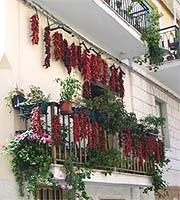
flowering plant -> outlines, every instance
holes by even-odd
[[[16,177],[16,180],[19,186],[20,195],[24,196],[24,191],[23,189],[25,185],[28,192],[32,192],[35,200],[36,198],[36,187],[37,183],[41,183],[51,185],[53,184],[52,179],[52,175],[49,171],[50,165],[52,163],[52,159],[50,155],[50,148],[53,141],[50,135],[43,130],[42,126],[42,122],[40,118],[40,109],[37,107],[32,110],[31,124],[31,128],[26,131],[19,131],[15,136],[8,144],[3,147],[3,152],[8,153],[11,157],[11,166],[12,170]]]

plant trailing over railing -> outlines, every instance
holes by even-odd
[[[52,185],[52,173],[49,172],[50,166],[51,162],[52,164],[52,159],[50,155],[51,145],[50,145],[53,141],[51,137],[44,131],[42,126],[42,122],[40,118],[41,110],[37,107],[33,109],[32,114],[31,122],[32,128],[29,130],[16,134],[13,140],[11,140],[9,144],[4,147],[4,153],[9,153],[11,157],[11,167],[13,172],[16,177],[16,180],[19,186],[20,195],[24,196],[24,186],[28,192],[32,192],[34,199],[36,199],[36,187],[38,183],[48,184]]]
[[[66,174],[65,181],[67,185],[66,184],[65,188],[69,189],[67,193],[68,200],[72,200],[76,199],[83,200],[89,200],[89,197],[86,191],[84,179],[90,179],[91,177],[92,172],[90,168],[85,168],[85,166],[81,167],[77,165],[78,166],[74,167],[74,158],[69,157],[69,158],[65,160],[64,164],[65,174]]]
[[[153,65],[149,67],[150,71],[152,69],[155,71],[157,71],[160,65],[163,55],[163,51],[161,47],[160,46],[160,40],[161,38],[159,30],[159,18],[163,15],[158,13],[153,12],[149,14],[149,25],[143,33],[142,32],[141,39],[146,42],[147,42],[148,48],[148,53],[145,54],[143,59],[139,58],[136,60],[134,61],[141,65],[144,63],[146,63],[150,58],[150,64],[152,64]]]
[[[171,161],[165,157],[165,154],[164,154],[160,156],[162,157],[161,158],[159,163],[157,163],[154,159],[154,162],[152,162],[153,165],[151,170],[146,174],[150,176],[151,176],[152,180],[152,186],[145,188],[144,193],[148,193],[148,191],[154,191],[156,195],[160,198],[164,198],[169,195],[166,189],[168,185],[167,184],[163,177],[164,168],[166,168],[168,163]],[[164,146],[164,145],[162,142],[162,148],[164,153]]]

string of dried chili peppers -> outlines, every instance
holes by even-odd
[[[49,68],[50,66],[50,60],[51,54],[50,50],[51,44],[50,29],[50,26],[46,26],[48,27],[45,27],[44,32],[44,36],[45,48],[45,52],[46,56],[45,58],[44,65],[42,65],[46,68]]]
[[[91,53],[90,62],[91,76],[91,83],[92,81],[95,85],[98,81],[99,77],[98,70],[97,71],[98,67],[98,61],[97,56],[96,56],[92,54]]]
[[[78,114],[74,114],[72,118],[73,118],[73,132],[74,136],[73,134],[74,138],[74,142],[75,144],[80,141],[80,129],[79,118]]]
[[[68,43],[66,39],[64,39],[63,42],[63,48],[64,46],[63,50],[64,54],[63,57],[63,61],[66,68],[67,68],[68,74],[70,74],[72,69],[71,57],[72,57],[71,55],[71,51],[69,47],[68,48]]]
[[[92,121],[92,137],[93,143],[92,144],[92,148],[97,148],[99,143],[99,132],[100,128],[98,123],[96,122],[98,121]]]
[[[55,145],[60,144],[62,141],[60,137],[61,135],[61,126],[60,119],[58,115],[54,115],[52,119],[51,128],[51,132],[53,140]]]
[[[53,36],[54,51],[54,57],[56,61],[58,60],[62,61],[63,57],[63,37],[61,33],[60,35],[60,33],[56,31],[53,35],[52,38]]]
[[[43,132],[42,121],[40,116],[42,112],[40,108],[38,107],[36,107],[32,110],[31,115],[31,126],[34,134],[36,134],[38,136],[42,136]]]
[[[70,47],[71,51],[71,53],[72,59],[71,57],[72,66],[73,68],[77,68],[78,66],[78,48],[73,42]]]
[[[90,64],[90,60],[88,52],[85,50],[84,50],[82,55],[81,58],[81,75],[83,76],[84,80],[90,80],[91,78]]]
[[[130,156],[130,154],[132,150],[131,145],[132,145],[131,142],[131,133],[129,128],[127,131],[127,132],[123,137],[124,151],[125,156],[128,156],[126,157]]]
[[[39,41],[39,19],[38,14],[36,14],[32,15],[32,17],[30,18],[31,26],[32,36],[31,34],[32,40],[31,38],[32,44],[32,45],[36,45],[34,44],[38,45]]]
[[[92,98],[91,88],[91,84],[90,81],[86,80],[85,82],[84,80],[83,87],[82,96],[85,98],[89,99]]]

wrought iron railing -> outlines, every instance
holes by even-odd
[[[134,27],[140,32],[143,32],[146,28],[148,24],[148,18],[147,18],[149,14],[149,8],[142,2],[134,2],[131,0],[104,0],[108,5],[120,15],[129,23]]]
[[[180,58],[180,29],[176,26],[171,26],[169,27],[165,27],[167,28],[160,29],[161,41],[161,46],[163,49],[164,57],[163,55],[162,62],[163,62],[172,60]]]

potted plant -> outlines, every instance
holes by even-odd
[[[18,86],[17,86],[13,89],[15,90],[10,91],[8,94],[5,98],[6,102],[6,106],[9,108],[9,112],[13,111],[12,110],[12,107],[17,109],[18,108],[19,108],[20,103],[24,102],[25,100],[25,95],[23,90],[18,88]]]
[[[78,93],[81,89],[81,85],[80,81],[76,79],[71,77],[72,76],[69,76],[63,80],[59,78],[55,79],[58,84],[59,82],[60,88],[60,106],[61,114],[72,114],[72,102],[74,99],[74,98],[78,96]]]
[[[41,89],[37,86],[31,85],[29,88],[30,90],[28,94],[27,95],[27,100],[20,104],[20,115],[24,117],[30,117],[31,112],[34,107],[39,106],[41,108],[42,114],[46,114],[47,112],[48,103],[50,96],[51,95],[45,95]]]

